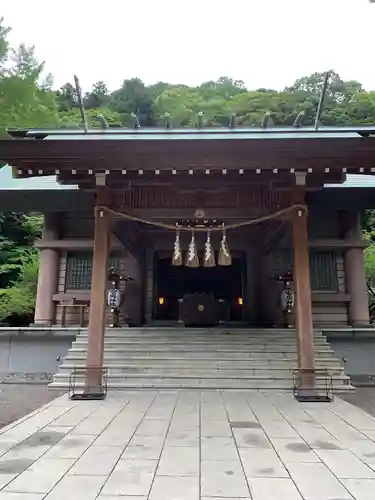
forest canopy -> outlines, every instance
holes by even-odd
[[[227,126],[230,118],[235,115],[237,125],[259,126],[268,111],[275,125],[291,125],[300,112],[304,112],[304,126],[313,124],[324,79],[324,72],[316,72],[310,75],[302,76],[289,86],[282,90],[268,88],[248,89],[243,81],[224,76],[215,81],[206,81],[197,86],[170,83],[161,81],[148,85],[137,78],[125,78],[120,88],[110,91],[105,82],[105,74],[102,80],[94,83],[91,89],[82,94],[89,127],[99,127],[100,117],[104,117],[109,126],[131,126],[134,119],[131,114],[136,114],[142,126],[157,126],[163,124],[168,113],[173,126],[195,126],[198,113],[203,113],[203,121],[205,126]],[[83,125],[73,78],[58,89],[53,86],[53,76],[45,73],[44,64],[37,59],[35,48],[23,45],[11,48],[8,39],[10,29],[1,17],[0,22],[0,138],[5,137],[7,128],[43,127],[78,128]],[[38,267],[38,257],[32,246],[34,239],[40,235],[43,218],[37,214],[0,213],[0,323],[14,324],[31,318],[34,305]],[[343,80],[335,71],[331,71],[321,121],[322,125],[375,124],[375,91],[365,90],[360,82]],[[375,284],[375,252],[372,245],[368,251],[367,272]],[[372,215],[366,218],[366,236],[371,241],[375,232]]]
[[[164,123],[166,112],[170,115],[173,126],[191,126],[196,124],[198,112],[204,113],[204,124],[208,126],[226,126],[230,117],[235,114],[237,125],[260,125],[266,112],[271,112],[274,125],[291,125],[301,110],[305,114],[304,125],[312,125],[315,116],[324,77],[324,72],[318,72],[302,77],[283,90],[266,88],[248,89],[243,81],[224,76],[215,81],[206,81],[197,86],[189,86],[185,84],[171,84],[162,81],[147,85],[138,78],[126,78],[118,89],[110,91],[105,82],[105,74],[102,80],[94,83],[91,89],[82,93],[89,126],[99,127],[99,115],[104,117],[110,126],[128,126],[133,124],[132,113],[137,115],[142,126],[156,126]],[[57,127],[66,128],[83,127],[73,78],[58,89],[54,89],[53,76],[44,72],[44,64],[37,59],[35,47],[10,47],[8,40],[9,29],[0,18],[0,129],[4,135],[6,127]],[[343,80],[337,72],[331,71],[321,122],[326,125],[364,124],[375,123],[375,91],[366,91],[360,82]]]

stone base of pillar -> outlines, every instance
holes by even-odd
[[[350,326],[353,328],[358,329],[365,328],[367,329],[371,327],[372,325],[371,326],[370,322],[356,322],[354,323],[350,323]]]
[[[29,326],[32,327],[39,327],[41,328],[52,327],[54,323],[51,321],[45,320],[47,321],[39,321],[31,323],[30,324]]]
[[[307,389],[299,388],[294,394],[295,399],[299,402],[331,402],[332,398],[328,395],[319,393],[316,389]]]

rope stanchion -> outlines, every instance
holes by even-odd
[[[308,208],[304,205],[296,204],[253,219],[250,219],[236,223],[230,224],[225,226],[226,231],[240,228],[278,218],[287,214],[297,211],[302,211],[307,212]],[[175,232],[177,230],[191,232],[192,228],[190,227],[185,227],[181,225],[177,226],[156,221],[149,220],[139,217],[102,206],[97,206],[94,210],[101,211],[106,211],[114,216],[118,216],[129,221],[139,222],[145,224],[150,225]],[[211,227],[209,231],[216,232],[223,232],[223,226],[219,227]],[[207,227],[195,227],[194,232],[207,232]]]

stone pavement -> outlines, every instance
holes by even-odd
[[[333,404],[297,403],[289,393],[248,391],[128,391],[110,393],[104,402],[70,402],[66,396],[60,397],[14,423],[0,430],[0,500],[221,500],[225,499],[282,500],[375,500],[375,418],[337,397]]]

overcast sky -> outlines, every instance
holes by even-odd
[[[36,46],[38,57],[46,62],[46,69],[54,75],[55,88],[73,79],[73,74],[78,74],[84,91],[88,91],[94,82],[103,79],[111,90],[117,88],[125,78],[139,77],[147,84],[162,81],[195,85],[224,75],[243,80],[250,89],[262,87],[281,89],[299,77],[313,72],[334,69],[345,79],[358,79],[368,89],[375,89],[375,71],[373,46],[375,27],[375,4],[371,5],[369,0],[93,0],[50,0],[40,3],[24,0],[1,0],[0,15],[12,29],[10,39],[12,44],[24,43]]]

